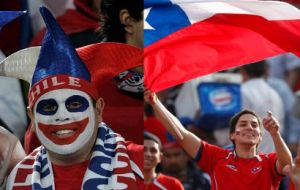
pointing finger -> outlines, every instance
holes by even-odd
[[[273,112],[269,111],[267,112],[269,117],[272,117],[272,113]]]

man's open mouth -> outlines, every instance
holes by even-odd
[[[61,145],[70,144],[76,140],[79,135],[83,132],[88,123],[89,119],[90,118],[87,118],[80,121],[78,121],[66,124],[58,125],[50,125],[41,123],[37,123],[39,128],[48,139],[52,141],[56,144]]]

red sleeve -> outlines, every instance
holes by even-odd
[[[198,166],[204,171],[208,173],[212,171],[213,171],[214,168],[218,160],[225,157],[229,154],[230,150],[226,150],[214,145],[212,145],[204,141],[202,141],[202,145],[199,151],[198,155]]]
[[[271,172],[272,178],[275,182],[275,180],[278,181],[283,180],[281,179],[285,176],[284,175],[280,175],[277,170],[276,168],[277,154],[275,153],[271,153],[266,155],[268,157],[269,165]]]

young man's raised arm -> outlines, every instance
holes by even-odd
[[[151,105],[155,113],[156,117],[160,120],[167,130],[182,146],[189,155],[193,158],[195,158],[202,143],[201,144],[201,139],[196,136],[192,133],[185,129],[177,118],[165,108],[165,107],[159,100],[156,96],[155,94],[148,90],[146,90],[144,94],[144,101],[145,101]]]
[[[265,128],[270,134],[273,140],[273,141],[277,155],[278,162],[277,160],[276,167],[277,171],[281,174],[283,174],[283,167],[287,165],[291,165],[292,163],[292,158],[291,153],[281,136],[279,130],[279,122],[273,117],[271,112],[268,112],[268,117],[263,119],[263,124]]]

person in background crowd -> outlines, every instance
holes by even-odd
[[[162,167],[162,173],[163,173],[170,176],[175,177],[181,181],[183,185],[185,190],[209,190],[210,188],[210,184],[209,177],[206,173],[205,175],[201,170],[200,171],[194,163],[185,152],[183,149],[177,142],[173,141],[170,141],[164,144],[163,145],[163,158],[161,163]]]
[[[121,134],[124,138],[135,142],[139,144],[143,144],[143,118],[143,90],[144,82],[143,67],[136,67],[138,68],[129,69],[117,75],[111,80],[104,84],[105,91],[99,91],[99,93],[104,99],[106,103],[106,111],[103,116],[113,130]],[[102,16],[100,20],[101,28],[100,34],[104,38],[103,42],[114,42],[123,43],[134,46],[140,49],[143,49],[143,0],[101,0],[100,12]],[[131,133],[127,133],[130,129]]]
[[[0,147],[0,190],[4,190],[6,185],[6,181],[7,177],[11,171],[19,161],[21,161],[26,155],[22,146],[20,142],[17,137],[3,127],[2,127],[4,123],[0,123],[0,142],[1,140]]]
[[[152,134],[145,131],[144,136],[144,173],[145,181],[144,190],[157,190],[161,189],[180,190],[184,190],[184,188],[179,180],[175,178],[159,173],[156,172],[156,168],[157,166],[161,161],[162,156],[163,156],[161,152],[161,143],[159,139],[159,138]]]

